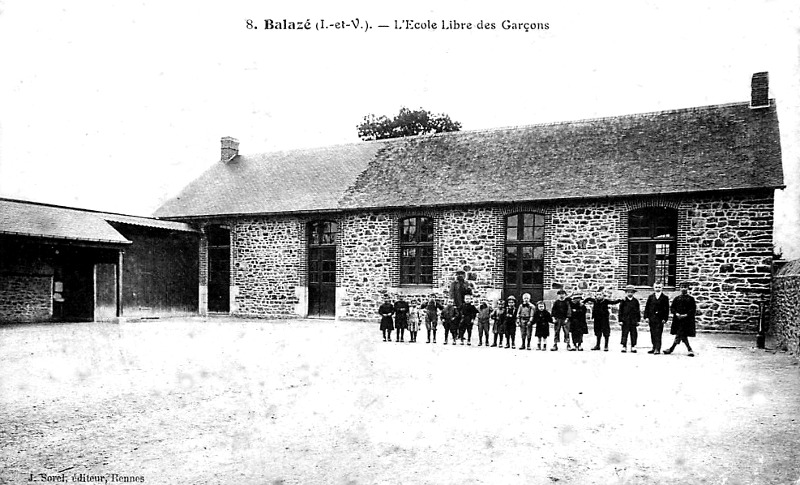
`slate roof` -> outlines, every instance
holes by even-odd
[[[777,113],[774,100],[769,108],[751,110],[748,102],[569,122],[419,136],[316,149],[238,156],[232,164],[217,163],[154,214],[160,217],[182,217],[467,204],[680,193],[782,187],[783,181]]]
[[[186,232],[197,232],[192,227],[184,223],[169,221],[161,221],[149,218],[92,211],[11,199],[0,198],[0,234],[28,236],[54,239],[111,244],[130,244],[131,242],[110,225],[108,221]]]

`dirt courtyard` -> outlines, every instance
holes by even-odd
[[[619,353],[619,329],[612,329],[611,352],[543,352],[460,346],[438,344],[381,342],[378,324],[305,320],[277,321],[196,318],[139,322],[0,326],[0,483],[298,484],[663,484],[800,484],[800,366],[786,354],[753,350],[754,336],[700,334],[693,342],[697,356],[690,359],[682,347],[670,356],[646,355],[649,333],[640,333],[639,354]]]

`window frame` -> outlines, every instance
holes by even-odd
[[[666,287],[676,288],[677,275],[678,210],[668,207],[643,207],[628,211],[628,228],[627,232],[628,242],[627,283],[639,287],[652,287],[656,282],[660,282]],[[647,222],[646,226],[647,234],[633,236],[633,231],[645,229],[645,225],[634,225],[632,220],[636,217],[641,217]],[[647,268],[646,283],[641,282],[645,275],[641,270],[634,273],[634,268]],[[668,249],[665,255],[659,252],[658,245],[667,245]],[[659,229],[666,229],[671,232],[667,235],[659,235]],[[665,266],[667,271],[665,277],[659,270],[659,266]],[[639,246],[639,250],[634,251],[634,246]],[[642,251],[641,246],[645,246],[646,250]],[[658,264],[666,260],[666,264]]]
[[[434,229],[435,221],[433,217],[422,215],[412,215],[398,219],[398,231],[399,249],[398,253],[399,273],[399,286],[419,286],[432,287],[434,283],[433,272],[434,266],[433,262],[435,235]],[[413,237],[414,241],[406,241],[406,221],[413,221],[416,228]],[[413,270],[409,271],[410,265],[404,264],[407,257],[404,253],[408,250],[413,250]],[[422,232],[423,221],[427,221],[429,232]],[[428,240],[420,240],[421,234],[429,234]],[[423,264],[424,260],[429,259],[430,264]],[[427,258],[422,253],[426,251],[429,253]],[[429,267],[428,271],[422,270]]]
[[[505,215],[504,222],[503,288],[516,287],[536,287],[544,285],[545,265],[545,257],[544,253],[545,247],[545,214],[541,212],[518,212]],[[541,258],[533,257],[530,261],[541,261],[541,271],[537,271],[535,265],[529,273],[524,270],[524,261],[520,264],[521,258],[520,254],[524,252],[524,248],[531,248],[534,256],[540,251]],[[509,260],[510,248],[514,248],[516,255],[514,259],[517,266],[513,272],[509,271]],[[525,215],[530,215],[532,219],[532,226],[525,225]],[[513,238],[509,238],[509,231],[512,227],[516,227],[516,233]],[[525,283],[525,273],[531,274],[531,283]],[[526,227],[531,227],[530,238],[525,238]],[[513,283],[509,282],[509,274],[516,275]],[[516,218],[516,226],[510,224],[512,218]],[[536,275],[540,275],[541,282],[537,281]]]

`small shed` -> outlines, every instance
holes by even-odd
[[[149,316],[196,313],[198,309],[197,281],[198,269],[199,234],[191,225],[149,218],[100,212],[10,199],[0,199],[0,322],[85,321],[102,320],[125,316]]]

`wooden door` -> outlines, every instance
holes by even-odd
[[[209,227],[207,231],[208,243],[208,311],[226,313],[230,312],[230,234],[229,229]]]
[[[323,221],[309,223],[308,230],[308,313],[309,317],[335,317],[336,271],[336,243],[338,226],[335,222]]]

